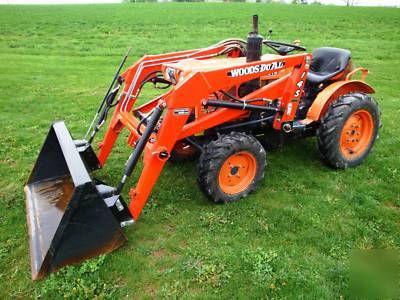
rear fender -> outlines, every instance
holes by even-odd
[[[372,94],[376,92],[371,86],[366,83],[362,81],[356,80],[352,80],[348,81],[340,81],[333,83],[320,92],[314,101],[309,110],[307,114],[307,121],[311,122],[314,121],[319,121],[328,109],[329,105],[339,97],[346,94],[353,92],[360,92],[368,94]]]

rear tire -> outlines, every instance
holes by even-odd
[[[201,189],[207,197],[217,203],[235,201],[246,196],[254,190],[259,182],[264,176],[264,171],[266,164],[266,154],[264,149],[258,140],[253,136],[237,132],[231,132],[230,134],[220,135],[215,141],[211,141],[205,148],[200,157],[198,171],[198,182]]]
[[[320,126],[317,130],[318,149],[326,163],[336,169],[344,169],[350,167],[354,167],[362,163],[371,150],[377,137],[380,126],[380,113],[378,105],[372,97],[366,94],[360,93],[353,93],[341,96],[334,102],[330,106],[328,110],[322,118]]]

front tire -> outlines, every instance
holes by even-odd
[[[217,203],[235,201],[246,196],[255,189],[257,185],[264,175],[264,171],[266,163],[266,154],[264,149],[258,140],[252,136],[237,132],[218,136],[217,140],[211,142],[206,146],[199,159],[198,176],[198,182],[201,189],[210,199]]]
[[[371,150],[378,135],[380,124],[380,113],[378,105],[372,97],[366,94],[360,93],[353,93],[341,96],[334,102],[330,106],[328,110],[322,118],[320,126],[317,130],[318,149],[326,163],[336,169],[344,169],[350,167],[354,167],[362,163]]]

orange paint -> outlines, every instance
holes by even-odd
[[[340,150],[342,154],[345,158],[349,160],[353,160],[358,158],[362,156],[368,148],[372,140],[373,135],[374,131],[374,124],[373,119],[369,111],[365,110],[360,110],[353,113],[348,119],[344,125],[342,131],[340,139]]]
[[[371,94],[375,92],[373,88],[365,82],[356,80],[352,80],[350,81],[341,81],[335,82],[330,85],[320,92],[314,101],[309,110],[307,114],[307,119],[314,121],[318,121],[324,115],[328,108],[330,104],[341,96],[353,92],[360,92],[364,93]]]
[[[160,150],[170,155],[175,146],[179,151],[188,149],[179,148],[180,140],[191,136],[200,135],[207,130],[228,122],[247,119],[250,115],[250,111],[225,108],[205,108],[204,103],[209,99],[216,99],[224,101],[231,101],[218,92],[221,90],[237,96],[238,87],[247,82],[256,79],[261,80],[262,86],[239,100],[243,102],[254,99],[263,99],[250,103],[254,105],[277,105],[280,111],[275,114],[273,128],[280,131],[283,125],[295,121],[297,109],[305,86],[312,55],[305,53],[284,56],[267,54],[262,56],[260,61],[248,62],[242,54],[242,42],[237,40],[227,40],[210,47],[165,54],[145,56],[127,69],[122,75],[125,85],[107,130],[98,156],[100,163],[104,165],[120,133],[125,127],[129,132],[128,144],[134,146],[140,137],[140,133],[145,130],[145,123],[139,119],[149,114],[156,105],[162,103],[167,104],[156,132],[153,133],[144,150],[143,169],[135,187],[131,189],[129,209],[134,219],[138,218],[167,160],[159,158]],[[246,188],[254,178],[256,170],[256,164],[253,156],[245,151],[228,159],[221,172],[219,178],[221,189],[228,194],[238,193]],[[362,81],[338,81],[325,88],[318,96],[311,107],[304,122],[308,124],[319,120],[331,102],[339,96],[352,91],[373,93],[373,89]],[[144,82],[161,74],[173,83],[170,90],[144,104],[137,105],[137,100]],[[230,165],[240,165],[238,176],[232,176]]]
[[[222,166],[218,178],[220,190],[225,193],[230,195],[234,195],[242,192],[248,188],[252,183],[255,177],[257,169],[256,165],[256,160],[254,156],[250,153],[246,151],[242,151],[234,154],[227,159]]]

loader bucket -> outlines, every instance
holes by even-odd
[[[107,203],[118,201],[118,196],[110,196],[112,188],[92,181],[84,162],[64,122],[56,122],[51,127],[25,188],[27,220],[29,233],[32,277],[33,280],[40,279],[50,272],[56,271],[63,266],[81,261],[100,254],[110,252],[124,244],[125,238],[118,219],[111,209],[112,205]]]

